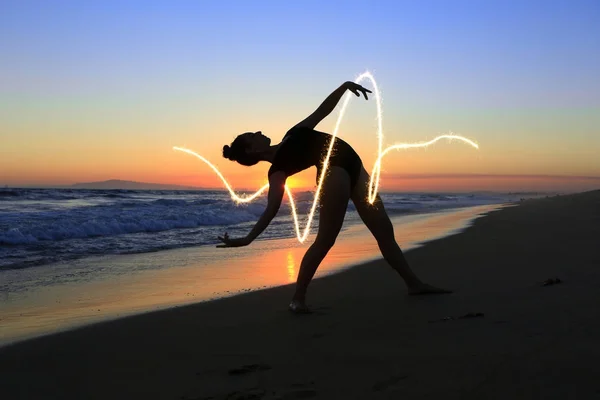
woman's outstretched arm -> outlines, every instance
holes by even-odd
[[[284,172],[279,171],[272,174],[269,178],[268,204],[265,210],[251,231],[246,237],[233,239],[228,237],[227,233],[222,237],[218,237],[224,244],[216,246],[222,248],[227,247],[238,247],[248,245],[262,233],[276,215],[280,207],[285,190],[285,186],[286,176]]]
[[[367,93],[371,93],[371,91],[351,81],[346,81],[341,86],[334,90],[312,114],[295,126],[296,127],[306,127],[313,129],[326,117],[334,110],[346,90],[352,91],[356,96],[360,96],[361,92],[364,96],[366,100],[368,100]]]

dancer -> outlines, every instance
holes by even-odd
[[[318,267],[335,242],[343,223],[349,200],[353,202],[360,217],[375,238],[385,260],[401,275],[411,295],[447,293],[451,292],[423,283],[410,268],[394,236],[393,226],[378,195],[373,205],[368,202],[368,189],[370,178],[359,156],[348,143],[336,136],[319,202],[319,226],[316,238],[303,257],[297,279],[295,293],[289,306],[290,311],[297,313],[309,312],[306,302],[307,289]],[[242,165],[251,166],[265,160],[272,164],[268,172],[269,187],[267,207],[250,233],[245,238],[231,238],[226,234],[217,238],[224,243],[216,247],[236,247],[248,245],[261,234],[278,212],[285,191],[284,187],[287,177],[313,166],[317,167],[317,180],[321,174],[321,170],[332,136],[313,129],[334,110],[347,89],[357,96],[363,95],[366,100],[371,91],[349,80],[332,92],[312,114],[289,130],[280,143],[271,146],[271,139],[259,131],[240,134],[231,144],[223,146],[223,156]]]

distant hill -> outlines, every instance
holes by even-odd
[[[122,180],[113,179],[111,180],[101,181],[97,182],[77,183],[70,186],[71,188],[86,189],[98,189],[107,190],[111,189],[132,190],[198,190],[202,189],[198,187],[175,185],[139,182]]]

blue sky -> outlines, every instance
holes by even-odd
[[[530,89],[533,93],[522,97],[523,106],[530,100],[542,100],[535,94],[559,93],[568,94],[566,99],[543,99],[545,103],[561,105],[587,105],[599,99],[588,87],[600,68],[600,3],[593,1],[431,1],[344,2],[218,1],[171,2],[145,1],[102,2],[28,1],[3,1],[0,10],[0,30],[5,57],[3,63],[10,76],[4,75],[3,84],[27,87],[27,78],[36,78],[30,85],[58,86],[67,82],[80,90],[105,86],[107,77],[115,87],[157,84],[159,78],[166,85],[194,79],[200,74],[229,74],[249,79],[254,73],[260,82],[267,74],[271,79],[290,78],[308,69],[323,82],[367,68],[377,69],[383,81],[390,75],[406,76],[396,81],[404,83],[420,81],[424,94],[434,89],[442,96],[483,83],[501,98],[501,94]]]
[[[352,79],[365,70],[373,71],[384,94],[386,125],[391,132],[402,132],[402,138],[413,140],[450,130],[467,133],[491,148],[510,149],[510,144],[520,140],[515,149],[517,168],[524,173],[555,173],[600,174],[600,164],[588,167],[576,163],[594,163],[589,149],[600,150],[597,128],[600,98],[600,1],[301,1],[4,1],[0,3],[0,107],[0,135],[9,145],[13,175],[16,163],[15,154],[24,149],[17,137],[27,137],[29,142],[45,142],[49,136],[64,144],[85,140],[108,149],[124,137],[156,143],[156,149],[182,143],[199,146],[192,132],[200,126],[208,127],[201,143],[212,145],[205,150],[216,158],[221,143],[239,130],[261,129],[283,135],[286,128],[308,114],[342,81]],[[373,106],[353,106],[356,124],[348,133],[360,147],[366,144],[357,132],[364,121],[372,125]],[[549,140],[546,157],[533,167],[527,162],[540,154],[521,154],[523,147]],[[513,173],[505,162],[485,164],[484,173]],[[548,166],[566,147],[565,165]],[[171,142],[161,140],[168,131]],[[331,129],[332,121],[322,129]]]

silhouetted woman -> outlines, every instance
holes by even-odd
[[[373,205],[368,202],[368,187],[370,178],[359,157],[352,147],[340,138],[336,138],[329,162],[329,170],[324,181],[320,198],[319,226],[316,238],[303,257],[297,280],[295,293],[289,307],[292,312],[307,312],[306,299],[307,288],[321,262],[334,244],[343,223],[349,200],[352,200],[360,217],[375,238],[384,258],[403,278],[411,294],[449,293],[449,291],[430,286],[420,281],[410,268],[395,240],[393,226],[378,195]],[[230,145],[223,146],[223,156],[246,166],[252,166],[264,160],[272,164],[268,172],[269,187],[267,208],[250,233],[243,238],[218,237],[224,244],[217,247],[229,247],[246,246],[259,236],[277,214],[284,194],[286,178],[312,166],[317,166],[317,177],[320,177],[322,163],[333,136],[314,130],[315,126],[332,112],[345,92],[349,90],[359,97],[361,92],[367,100],[369,90],[349,80],[331,93],[315,112],[289,130],[279,144],[271,145],[271,140],[259,131],[240,134]]]

